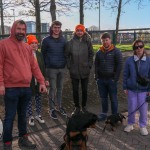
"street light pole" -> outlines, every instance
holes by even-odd
[[[99,32],[100,30],[100,0],[99,1]]]

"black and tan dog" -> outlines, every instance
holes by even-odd
[[[93,114],[94,113],[87,112],[85,113],[81,112],[75,115],[71,116],[71,118],[69,118],[69,120],[67,124],[66,134],[64,136],[64,140],[65,142],[60,146],[60,150],[73,150],[73,147],[78,147],[79,150],[87,150],[87,148],[86,144],[88,135],[87,134],[87,128],[95,128],[96,124],[96,122],[98,119],[97,115]]]
[[[106,128],[107,125],[109,124],[111,128],[112,131],[114,131],[114,127],[116,126],[118,122],[121,122],[122,123],[124,118],[125,119],[126,119],[125,116],[124,116],[120,113],[116,113],[118,114],[115,114],[108,116],[106,122],[105,120],[105,125],[103,131],[104,132]]]

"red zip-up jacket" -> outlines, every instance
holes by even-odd
[[[32,48],[31,50],[30,46],[23,41],[18,41],[15,37],[15,31],[18,21],[15,21],[13,25],[11,31],[10,37],[9,37],[6,39],[0,41],[0,86],[3,86],[7,88],[14,87],[30,87],[31,77],[32,79],[32,73],[39,83],[45,85],[44,78],[35,59],[33,55]]]

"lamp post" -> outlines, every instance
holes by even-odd
[[[100,0],[99,1],[99,32],[100,30]]]

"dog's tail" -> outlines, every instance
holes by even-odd
[[[59,148],[59,150],[64,150],[66,145],[65,141]]]

